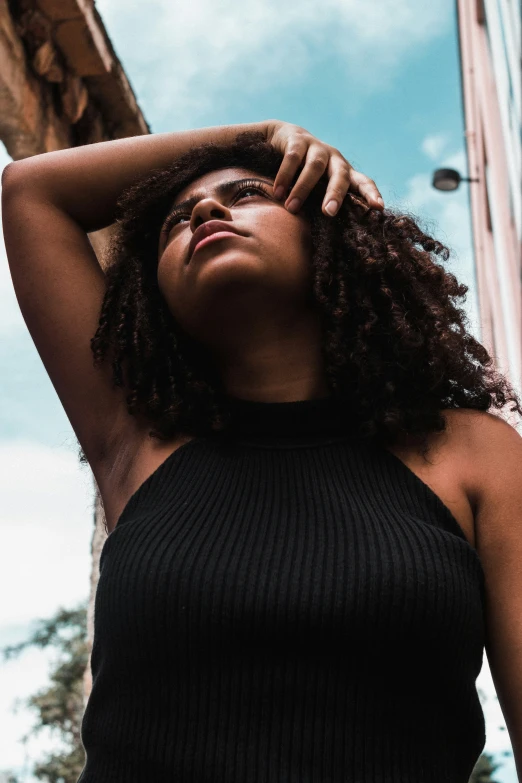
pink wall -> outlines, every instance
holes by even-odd
[[[482,328],[482,342],[495,360],[499,370],[506,374],[518,393],[522,393],[522,265],[521,250],[510,208],[507,161],[497,91],[485,27],[481,19],[482,0],[457,0],[458,6],[463,92],[469,171],[469,177],[479,179],[479,183],[469,183],[471,198],[472,226],[477,274],[478,296]],[[488,215],[488,196],[493,220],[493,232]],[[486,159],[488,168],[489,190],[486,184]]]

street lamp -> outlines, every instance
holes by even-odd
[[[439,190],[446,191],[451,191],[456,190],[459,186],[461,181],[470,182],[479,182],[479,179],[475,179],[464,177],[462,177],[458,171],[453,169],[439,169],[434,172],[432,183],[433,187]]]

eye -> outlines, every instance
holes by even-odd
[[[242,187],[234,196],[233,203],[245,197],[248,192],[252,192],[255,196],[261,194],[268,197],[268,193],[266,189],[257,183],[248,183]],[[167,219],[163,228],[163,232],[168,234],[171,229],[178,224],[182,218],[186,218],[190,223],[191,214],[183,212],[171,214]]]
[[[245,196],[246,193],[250,191],[254,192],[256,195],[260,193],[266,194],[266,191],[262,188],[258,186],[254,186],[250,185],[242,189],[237,195],[235,200],[237,201],[239,199]]]
[[[182,218],[186,218],[190,222],[191,216],[187,213],[177,213],[179,214],[172,215],[168,218],[165,224],[164,232],[168,232],[174,225],[177,225]]]

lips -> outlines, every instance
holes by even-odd
[[[190,261],[197,244],[203,239],[215,233],[222,232],[230,232],[238,235],[242,235],[231,224],[225,221],[212,220],[204,223],[196,229],[190,241],[188,255],[188,261]]]

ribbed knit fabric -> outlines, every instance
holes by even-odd
[[[197,437],[174,452],[133,494],[103,547],[95,606],[92,664],[93,686],[81,728],[87,758],[80,783],[466,783],[485,744],[485,722],[475,683],[482,665],[484,645],[484,574],[477,554],[448,508],[424,482],[385,448],[354,442],[340,407],[328,398],[287,403],[261,403],[230,398],[233,425],[228,436]]]

